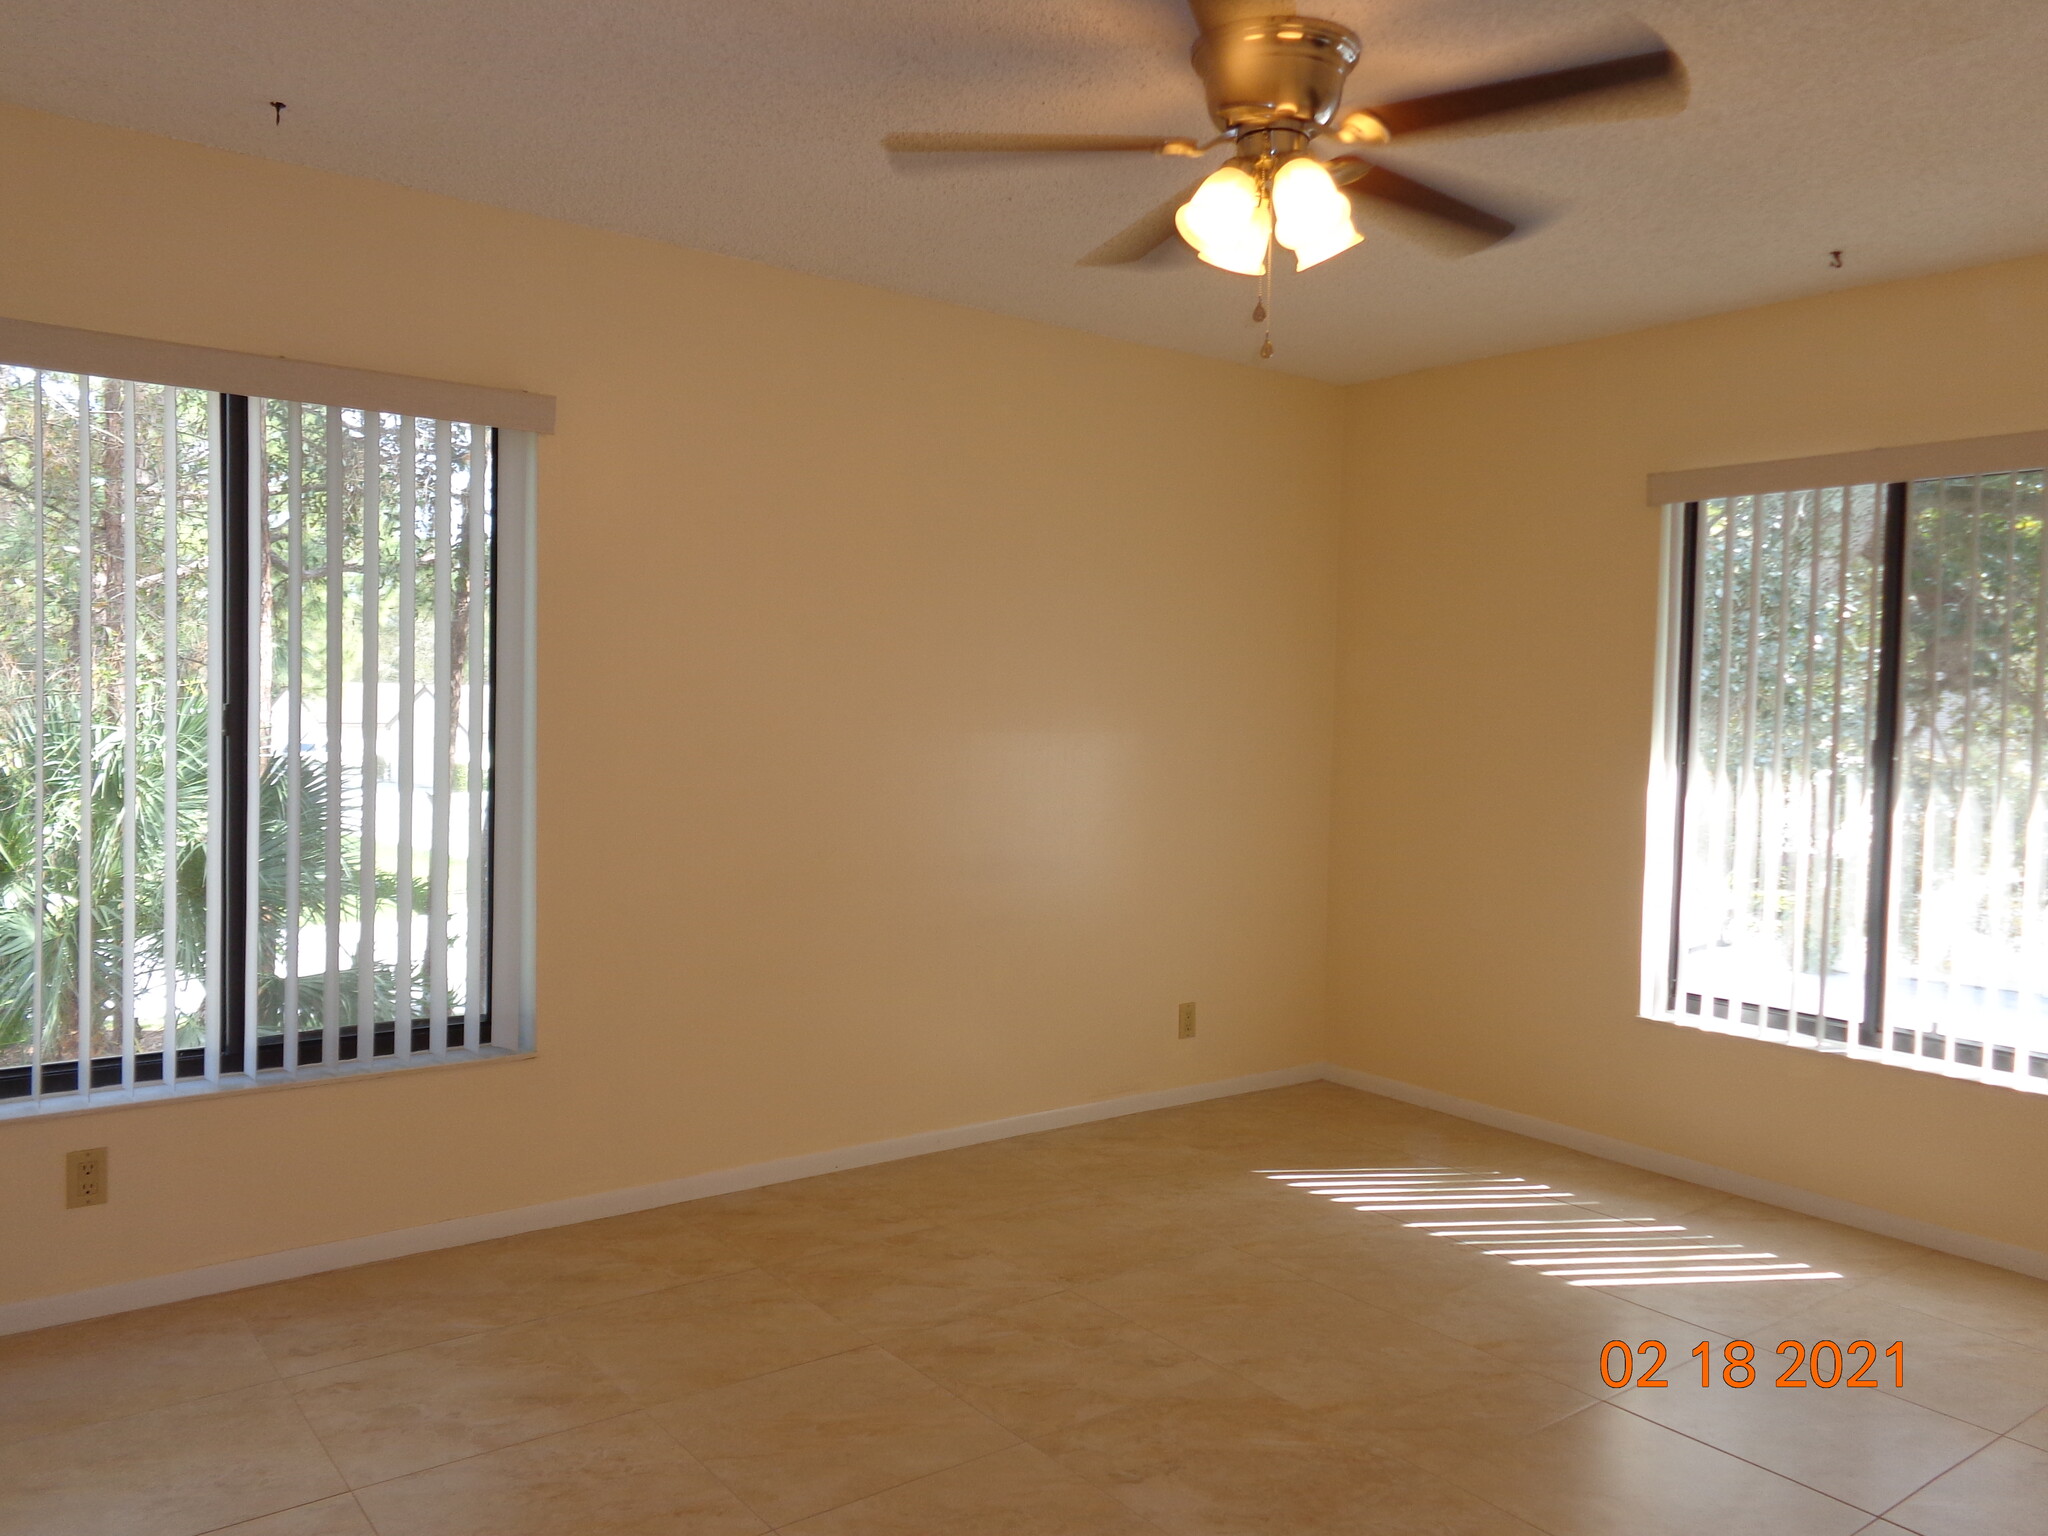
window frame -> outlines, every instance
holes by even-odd
[[[123,1056],[0,1068],[0,1084],[22,1088],[0,1099],[0,1119],[91,1111],[234,1091],[272,1089],[386,1072],[518,1058],[534,1051],[534,560],[537,430],[551,429],[553,400],[292,364],[0,321],[0,343],[15,330],[128,346],[210,359],[200,374],[240,364],[302,370],[309,379],[340,378],[354,408],[395,413],[354,385],[364,379],[386,396],[396,387],[455,392],[442,410],[506,395],[519,408],[454,416],[491,435],[492,473],[486,494],[490,513],[490,790],[485,812],[487,917],[485,944],[486,1006],[473,1040],[466,1017],[450,1015],[447,1054],[427,1054],[433,1026],[425,1020],[412,1024],[414,1055],[398,1054],[396,1020],[373,1022],[366,1057],[360,1024],[340,1025],[335,1062],[325,1062],[322,1031],[300,1030],[295,1062],[288,1062],[284,1035],[261,1037],[251,1051],[250,947],[257,871],[249,824],[250,766],[259,747],[250,709],[257,684],[254,574],[261,501],[255,493],[262,467],[251,406],[274,397],[155,377],[134,380],[208,392],[218,448],[222,677],[222,993],[219,1039],[197,1046],[134,1053],[128,1087],[123,1087]],[[114,380],[123,375],[31,359],[12,365]],[[534,428],[498,426],[493,417],[532,419]],[[406,400],[398,414],[423,414],[422,401]],[[209,1054],[218,1062],[218,1075],[207,1074]],[[171,375],[175,368],[151,367],[151,375]]]
[[[1804,1049],[2023,1092],[2048,1093],[2040,1052],[1994,1077],[1981,1067],[1887,1047],[1886,998],[1892,951],[1894,857],[1899,785],[1907,571],[1913,485],[1923,481],[2012,472],[2010,447],[2048,448],[2048,433],[1752,466],[1651,476],[1651,498],[1681,490],[1688,499],[1663,501],[1652,762],[1649,774],[1639,1014],[1643,1019],[1778,1045],[1796,1041],[1758,1035],[1752,1026],[1683,1009],[1680,985],[1686,799],[1691,765],[1703,501],[1787,493],[1822,485],[1872,485],[1879,491],[1882,561],[1870,757],[1872,816],[1869,877],[1862,928],[1866,954],[1862,1015],[1851,1041],[1815,1039]],[[1795,472],[1853,467],[1890,470],[1884,477]],[[1966,458],[1989,451],[1983,468],[1952,468],[1957,453]]]

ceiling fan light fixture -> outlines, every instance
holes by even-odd
[[[1189,201],[1176,211],[1174,225],[1204,263],[1244,275],[1264,275],[1266,255],[1273,230],[1273,215],[1254,176],[1235,164],[1224,166],[1206,178]]]
[[[1297,271],[1305,270],[1358,245],[1363,238],[1353,224],[1351,202],[1319,160],[1305,154],[1286,160],[1274,174],[1271,193],[1276,239],[1295,253]]]

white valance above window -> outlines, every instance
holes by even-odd
[[[1967,477],[2038,468],[2048,461],[2048,430],[1736,465],[1655,473],[1648,477],[1647,503],[1661,506],[1731,497],[1847,486]]]
[[[419,378],[0,318],[0,362],[44,370],[336,407],[463,422],[542,434],[554,432],[555,398],[514,390]]]

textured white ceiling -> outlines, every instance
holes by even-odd
[[[875,141],[888,129],[1204,133],[1200,86],[1185,61],[1194,28],[1177,0],[798,0],[736,4],[681,0],[78,0],[0,0],[0,97],[49,110],[1221,358],[1253,358],[1250,283],[1165,254],[1135,269],[1079,268],[1075,259],[1190,178],[1190,163],[1143,156],[979,157],[892,166]],[[1632,9],[1678,48],[1692,72],[1693,105],[1680,117],[1427,143],[1386,158],[1501,210],[1545,215],[1535,233],[1465,260],[1449,260],[1388,230],[1311,274],[1278,280],[1274,368],[1344,382],[2048,248],[2048,5],[2041,0],[1637,0]],[[1366,45],[1349,100],[1460,82],[1495,63],[1508,67],[1606,27],[1618,11],[1595,0],[1328,0],[1299,7],[1350,24]],[[266,103],[290,103],[280,127]]]

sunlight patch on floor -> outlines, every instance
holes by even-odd
[[[1466,1211],[1553,1210],[1556,1217],[1412,1220],[1402,1223],[1536,1271],[1576,1287],[1749,1283],[1784,1280],[1839,1280],[1844,1276],[1674,1224],[1634,1218],[1572,1216],[1574,1193],[1493,1171],[1416,1165],[1412,1167],[1258,1170],[1265,1178],[1360,1210],[1394,1214]]]

